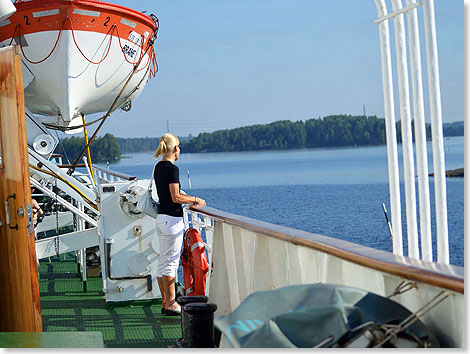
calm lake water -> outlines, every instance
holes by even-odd
[[[189,170],[192,187],[191,193],[206,199],[208,206],[229,212],[281,225],[343,239],[383,250],[392,251],[392,244],[382,207],[383,201],[390,211],[386,147],[382,146],[289,150],[277,151],[187,154],[182,153],[178,162],[182,188],[189,193],[188,175]],[[451,264],[464,265],[464,178],[447,178],[447,190],[450,258]],[[111,169],[142,178],[150,178],[155,161],[152,152],[135,154],[110,165]],[[452,137],[444,139],[445,147],[446,169],[464,168],[464,137]],[[431,209],[433,220],[433,238],[435,238],[434,205],[434,179],[430,178]],[[429,172],[433,171],[431,142],[428,146]],[[404,187],[402,184],[402,221],[406,223],[404,200]],[[406,255],[406,225],[403,228],[405,251]],[[402,169],[401,145],[399,146],[399,161]]]

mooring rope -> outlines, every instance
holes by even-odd
[[[373,347],[375,348],[380,347],[391,339],[396,338],[399,333],[405,330],[418,320],[421,317],[428,313],[448,297],[449,295],[446,291],[442,291],[434,297],[422,307],[403,320],[400,324],[396,325],[384,325],[380,326],[386,333],[385,338],[380,342]]]

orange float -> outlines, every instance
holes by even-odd
[[[205,245],[199,232],[195,228],[191,228],[185,231],[183,242],[183,248],[181,256],[181,262],[183,269],[184,286],[185,294],[189,296],[198,295],[205,295],[206,283],[206,275],[209,269],[205,249]]]

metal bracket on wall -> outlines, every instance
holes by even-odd
[[[27,222],[27,226],[29,234],[32,234],[33,232],[33,222],[32,209],[30,204],[27,204],[26,207]]]

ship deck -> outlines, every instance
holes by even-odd
[[[86,293],[83,288],[83,284],[77,270],[77,265],[72,255],[52,257],[50,262],[46,259],[40,262],[39,272],[40,293],[43,327],[43,332],[101,332],[105,348],[118,347],[136,348],[143,347],[169,347],[174,345],[176,340],[181,337],[181,330],[180,317],[168,317],[161,314],[161,300],[127,302],[123,303],[105,303],[101,277],[88,277]]]

